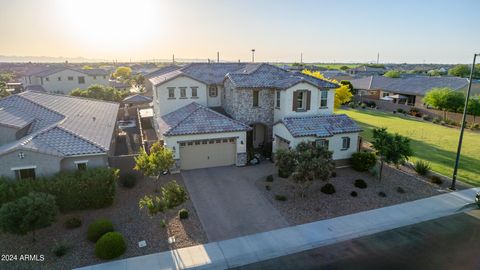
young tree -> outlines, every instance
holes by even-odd
[[[387,72],[382,76],[386,77],[391,78],[400,78],[400,72],[396,70],[391,70]]]
[[[175,162],[173,157],[173,153],[170,149],[166,148],[158,142],[154,143],[150,149],[149,154],[143,149],[140,150],[140,154],[135,158],[135,165],[134,169],[140,171],[147,176],[157,176],[157,180],[162,173],[169,170],[173,166]]]
[[[476,122],[476,116],[480,116],[480,95],[477,95],[477,96],[470,98],[469,101],[467,110],[468,114],[472,115],[473,117],[473,124],[477,123]]]
[[[132,71],[130,67],[122,66],[120,67],[118,67],[113,74],[113,77],[120,80],[127,80],[131,77]]]
[[[459,98],[458,94],[454,94],[454,90],[450,88],[434,88],[427,92],[423,100],[427,104],[435,108],[435,109],[442,110],[444,114],[443,118],[446,119],[446,112],[453,109],[452,108],[459,105],[456,103],[458,103]]]
[[[129,93],[120,91],[112,87],[97,84],[89,86],[87,89],[78,89],[73,90],[70,94],[72,96],[84,97],[108,101],[112,101],[119,102]]]
[[[466,77],[469,76],[470,72],[470,68],[469,66],[464,64],[459,64],[461,65],[457,65],[450,69],[449,68],[448,74],[454,76],[462,77]]]
[[[329,151],[324,147],[305,142],[298,144],[295,150],[296,167],[293,176],[293,180],[299,185],[301,192],[301,197],[305,197],[305,192],[314,180],[321,180],[325,181],[329,179],[334,168],[334,164],[332,158],[332,152]]]
[[[287,178],[294,172],[296,164],[295,156],[293,150],[288,150],[280,149],[276,151],[275,156],[275,164],[278,168],[278,175],[283,178]]]
[[[412,155],[413,155],[413,151],[410,147],[410,139],[406,137],[402,136],[398,134],[392,134],[388,133],[386,128],[379,128],[377,129],[373,129],[373,139],[372,143],[377,152],[377,154],[380,158],[379,180],[381,180],[384,163],[390,164],[392,163],[396,165],[400,164],[401,161],[406,160]]]
[[[343,71],[347,70],[350,68],[348,66],[342,65],[344,66],[340,66],[339,69]]]
[[[20,198],[14,201],[3,204],[0,210],[0,228],[5,232],[23,235],[31,231],[33,232],[33,241],[35,241],[35,230],[49,226],[54,222],[58,213],[58,208],[55,201],[55,197],[46,193],[41,193],[33,192],[28,195]]]

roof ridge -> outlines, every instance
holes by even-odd
[[[55,96],[69,98],[75,99],[79,99],[97,102],[102,102],[114,104],[119,104],[119,102],[109,101],[101,100],[92,98],[76,96],[67,95],[55,93],[46,92],[42,92],[30,90],[26,91],[25,91],[18,94],[16,95],[21,95],[24,99],[23,94],[26,93],[30,92],[39,94]],[[47,108],[48,107],[39,104],[39,105]],[[51,109],[49,109],[53,111],[55,110]],[[37,104],[39,103],[34,103]]]
[[[205,109],[206,109],[210,112],[214,112],[213,113],[223,117],[230,120],[231,121],[244,126],[250,128],[250,127],[242,122],[227,116],[220,113],[205,106],[197,103],[197,104]]]

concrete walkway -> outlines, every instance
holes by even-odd
[[[440,195],[424,199],[339,217],[241,237],[217,242],[148,255],[120,260],[107,263],[79,268],[83,270],[128,270],[141,269],[146,270],[169,269],[223,269],[240,266],[303,251],[338,242],[372,234],[450,215],[469,210],[465,205],[474,202],[475,193],[480,191],[480,187]]]

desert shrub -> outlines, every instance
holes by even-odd
[[[356,181],[355,179],[354,186],[358,188],[363,189],[367,188],[367,183],[362,179],[357,179]]]
[[[376,156],[374,153],[368,152],[358,152],[352,154],[351,163],[353,168],[358,171],[367,171],[373,167],[376,163]]]
[[[268,175],[266,178],[266,182],[273,182],[274,180],[273,175]]]
[[[137,180],[135,175],[130,173],[128,173],[121,177],[120,178],[120,182],[122,186],[127,188],[131,188],[135,186]]]
[[[160,226],[163,228],[165,228],[167,225],[167,223],[165,219],[162,219],[160,222]]]
[[[443,121],[439,118],[435,118],[431,121],[436,124],[440,124],[441,121]]]
[[[381,197],[386,197],[387,196],[385,192],[381,191],[382,192],[378,192],[378,195]]]
[[[432,121],[432,117],[426,114],[425,113],[422,117],[423,120],[428,121]]]
[[[294,151],[281,149],[277,151],[276,150],[275,156],[276,164],[278,168],[278,173],[279,177],[286,178],[287,178],[294,172],[296,164],[295,163],[295,156],[293,152]]]
[[[280,195],[278,194],[276,195],[275,196],[275,200],[282,201],[286,201],[287,199],[288,198],[284,195]]]
[[[360,107],[363,109],[364,109],[368,106],[364,103],[361,103]]]
[[[476,123],[473,124],[469,127],[473,130],[480,129],[480,124]]]
[[[348,103],[348,106],[351,108],[356,108],[357,104],[356,106],[355,102],[352,102]]]
[[[69,248],[67,243],[65,241],[57,242],[55,240],[55,243],[53,247],[52,248],[52,252],[56,257],[60,257],[64,256],[67,252],[68,248]]]
[[[265,189],[268,191],[272,190],[271,189],[271,186],[269,185],[265,185]]]
[[[334,171],[332,171],[331,176],[335,178],[337,175],[338,174]]]
[[[183,208],[184,209],[179,210],[178,215],[180,219],[187,219],[189,217],[189,213],[187,209]]]
[[[122,235],[118,232],[108,232],[101,237],[95,244],[95,254],[97,258],[104,259],[112,259],[116,258],[120,256],[125,252],[126,248],[126,244],[124,239]]]
[[[398,108],[397,111],[399,113],[405,113],[405,112],[402,108]]]
[[[82,224],[82,220],[77,217],[71,217],[66,220],[64,224],[64,227],[68,229],[72,229],[80,227]]]
[[[409,114],[416,117],[420,117],[422,116],[418,109],[414,107],[413,106],[410,110]]]
[[[430,182],[435,184],[440,185],[444,182],[442,180],[439,176],[433,175],[430,178]]]
[[[396,190],[398,193],[403,194],[407,192],[401,187],[397,187]]]
[[[357,197],[358,195],[356,191],[353,191],[350,193],[351,197]]]
[[[55,198],[60,211],[65,212],[76,210],[93,209],[103,208],[112,204],[115,196],[116,181],[118,178],[118,170],[106,168],[96,168],[87,170],[81,173],[71,172],[62,172],[50,177],[39,177],[35,179],[15,180],[4,178],[0,179],[0,205],[27,195],[31,192],[40,192],[52,194]]]
[[[431,168],[430,163],[422,160],[417,160],[414,164],[414,169],[418,174],[423,176],[428,174]]]
[[[115,230],[111,221],[107,219],[98,219],[96,220],[88,226],[87,236],[88,240],[92,241],[93,242],[97,242],[97,240],[105,234],[109,232],[113,232]]]
[[[332,194],[336,192],[334,186],[330,183],[328,183],[323,186],[322,185],[321,192],[327,194]]]

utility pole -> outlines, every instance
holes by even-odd
[[[252,63],[254,63],[254,59],[255,49],[250,50],[252,51]]]
[[[217,63],[219,63],[219,52],[217,52]]]
[[[457,152],[454,169],[453,173],[451,187],[450,186],[451,191],[456,189],[455,183],[456,185],[457,174],[460,156],[463,138],[464,131],[466,122],[466,117],[468,105],[469,97],[470,97],[473,74],[475,67],[476,57],[480,55],[480,53],[475,53],[477,54],[474,54],[473,62],[470,75],[468,88],[465,101],[462,120],[460,133],[458,147]]]
[[[375,63],[379,64],[379,51],[377,54],[377,62]]]
[[[175,62],[175,56],[173,53],[172,58],[172,63],[174,66]]]
[[[301,53],[300,62],[301,66],[303,63],[303,53]]]

